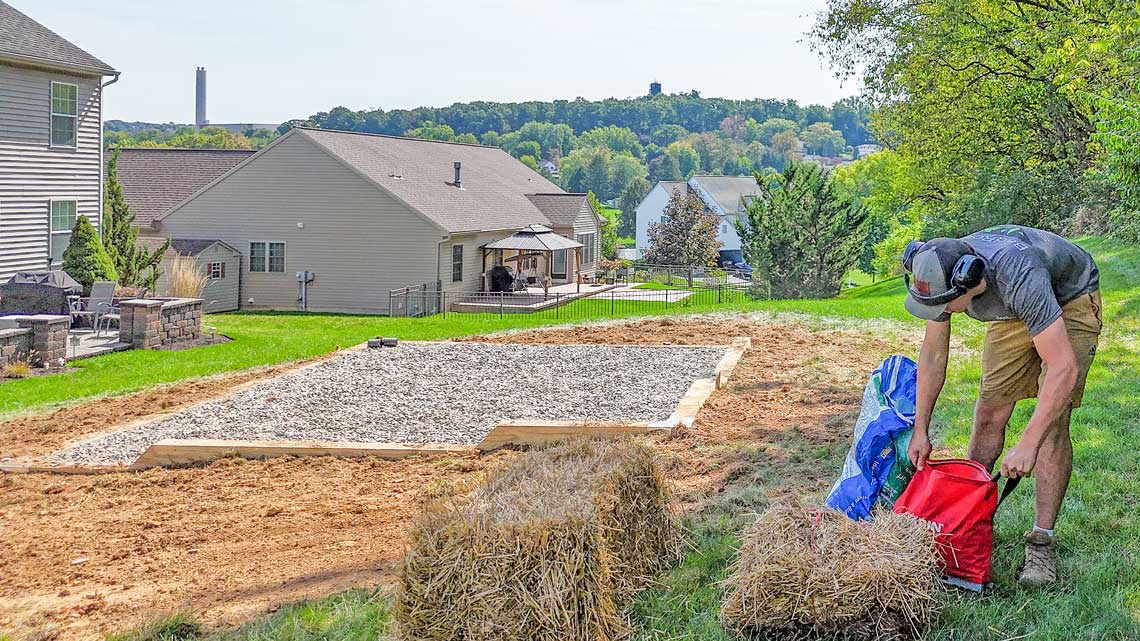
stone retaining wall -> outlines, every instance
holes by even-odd
[[[195,340],[201,336],[202,299],[194,298],[179,298],[169,299],[157,298],[155,299],[136,299],[121,301],[119,305],[121,311],[120,322],[120,342],[128,343],[137,349],[152,349],[181,342]]]
[[[27,362],[32,365],[56,367],[66,356],[67,337],[70,320],[69,316],[53,315],[30,315],[9,317],[17,323],[19,328],[0,330],[0,368],[14,362]]]
[[[0,330],[0,368],[6,367],[10,363],[28,361],[32,342],[32,332],[28,329],[15,328]]]

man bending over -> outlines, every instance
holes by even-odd
[[[959,239],[940,238],[908,245],[904,258],[909,293],[904,306],[912,314],[927,321],[918,367],[916,421],[907,455],[918,470],[923,468],[931,451],[928,429],[934,408],[945,381],[952,315],[960,312],[987,324],[982,360],[982,379],[967,456],[992,470],[1004,448],[1006,427],[1018,400],[1037,397],[1039,401],[1019,440],[1003,457],[999,472],[1010,479],[1036,473],[1036,517],[1033,529],[1025,534],[1025,562],[1017,580],[1028,585],[1045,585],[1057,580],[1054,528],[1072,471],[1072,448],[1069,431],[1071,409],[1079,406],[1102,326],[1098,268],[1089,252],[1055,234],[1027,227],[1008,225],[991,228]]]

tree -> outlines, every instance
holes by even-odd
[[[819,122],[809,126],[803,132],[801,137],[806,149],[811,153],[827,157],[837,156],[842,152],[846,144],[844,137],[827,122]]]
[[[611,125],[603,127],[598,127],[582,133],[576,140],[577,147],[604,147],[614,152],[619,153],[625,152],[637,158],[643,157],[644,151],[635,133],[628,128]]]
[[[112,260],[99,240],[97,231],[86,216],[78,216],[72,231],[70,243],[63,253],[63,270],[83,286],[84,291],[90,291],[92,284],[97,281],[118,281],[118,275]]]
[[[541,149],[540,144],[532,140],[525,140],[515,145],[511,153],[517,157],[529,156],[536,159],[541,157]]]
[[[648,229],[649,246],[645,253],[645,261],[651,264],[693,266],[714,266],[718,264],[720,243],[717,239],[719,223],[718,216],[709,211],[698,195],[674,192],[663,213],[664,222],[652,222]]]
[[[799,161],[801,157],[799,139],[790,131],[784,131],[773,136],[767,150],[766,160],[765,164],[781,171],[790,161]]]
[[[648,181],[642,178],[629,181],[619,197],[618,205],[622,213],[618,230],[618,234],[623,237],[634,236],[636,224],[636,209],[652,187]]]
[[[673,155],[664,154],[649,163],[649,170],[650,178],[653,182],[662,181],[678,181],[682,179],[682,174],[678,162],[677,157]]]
[[[452,141],[455,137],[455,131],[449,126],[445,124],[438,124],[431,121],[427,121],[418,127],[407,130],[404,135],[407,137],[441,141]]]
[[[609,168],[610,182],[607,190],[603,196],[608,200],[617,199],[631,182],[646,180],[648,173],[645,165],[629,154],[620,153],[611,155],[609,159]]]
[[[137,232],[132,215],[122,193],[122,187],[117,175],[117,163],[120,152],[117,148],[108,157],[104,190],[102,243],[116,270],[119,284],[126,286],[141,285],[153,290],[156,286],[158,277],[158,266],[170,244],[169,238],[158,248],[152,251],[141,247],[137,241]]]
[[[611,185],[609,166],[609,154],[605,149],[597,148],[592,151],[585,165],[585,183],[589,191],[596,193],[605,193],[609,192]]]
[[[616,259],[619,217],[620,211],[602,204],[593,192],[589,192],[587,196],[592,208],[603,218],[600,241],[602,257],[608,259]]]
[[[575,165],[569,169],[560,172],[563,188],[572,193],[582,193],[586,191],[585,183],[586,175],[584,168],[580,165]]]
[[[665,155],[673,158],[677,165],[680,175],[680,179],[687,180],[692,177],[701,166],[701,158],[694,148],[688,142],[680,141],[671,144],[666,148]]]
[[[672,124],[667,124],[654,129],[650,136],[651,142],[661,147],[666,147],[676,141],[682,139],[688,135],[690,132],[680,125]]]
[[[523,155],[518,160],[531,169],[537,172],[539,171],[538,161],[534,156],[528,155]]]
[[[766,290],[767,295],[777,298],[823,298],[838,295],[843,276],[857,264],[865,243],[867,212],[858,204],[840,194],[828,173],[814,164],[793,162],[782,172],[758,183],[760,195],[749,203],[745,219],[736,224],[746,261],[757,269],[752,281]]]
[[[1113,0],[1061,1],[934,0],[930,2],[832,0],[813,27],[812,45],[829,57],[841,75],[861,74],[869,102],[878,108],[872,118],[872,131],[903,156],[923,161],[914,165],[938,224],[957,217],[966,225],[955,225],[967,233],[990,220],[1046,226],[1064,232],[1076,211],[1106,194],[1096,188],[1104,151],[1094,135],[1105,112],[1098,104],[1120,98],[1135,87],[1135,52],[1140,41],[1135,4]],[[973,214],[979,206],[987,210],[983,216]]]
[[[772,118],[765,121],[759,125],[755,139],[765,145],[771,145],[774,137],[778,134],[790,132],[794,135],[797,131],[798,127],[795,121],[782,118]]]

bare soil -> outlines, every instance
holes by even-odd
[[[61,639],[94,639],[173,611],[189,610],[214,626],[236,623],[285,603],[357,586],[389,584],[403,549],[406,524],[416,514],[418,502],[454,482],[469,481],[484,468],[512,455],[506,452],[493,455],[393,461],[320,458],[259,461],[223,460],[204,467],[88,476],[13,474],[0,476],[0,555],[0,631],[22,635],[52,630]],[[713,394],[691,428],[654,438],[683,508],[699,509],[707,500],[764,474],[785,480],[774,493],[802,495],[822,492],[836,475],[833,463],[821,463],[819,453],[846,449],[867,373],[898,346],[873,334],[851,331],[812,331],[800,325],[699,318],[649,320],[620,325],[527,332],[480,339],[513,342],[648,344],[727,344],[735,336],[751,336],[753,343],[734,373],[729,387]],[[106,399],[0,425],[2,451],[41,454],[86,433],[105,430],[107,424],[170,409],[214,395],[250,378],[274,374],[272,370],[207,381],[189,382],[117,399]]]

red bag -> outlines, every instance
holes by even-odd
[[[996,479],[981,463],[965,459],[928,460],[924,469],[916,473],[894,505],[893,512],[910,514],[927,522],[936,535],[936,541],[943,558],[943,568],[949,583],[979,592],[990,581],[993,543],[993,518],[999,504],[1013,491],[1019,479],[1008,479],[999,501]]]

